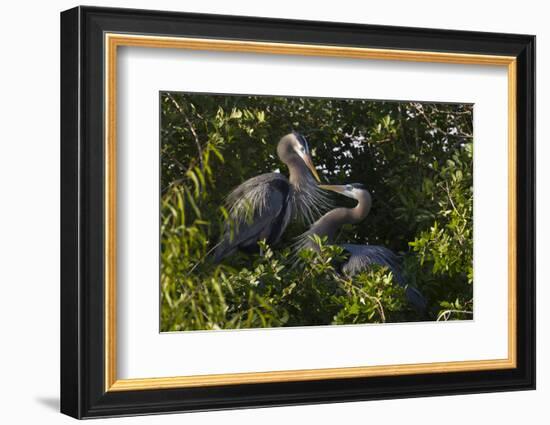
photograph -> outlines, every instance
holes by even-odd
[[[60,28],[53,32],[60,59],[58,84],[40,84],[45,90],[60,85],[60,120],[47,120],[60,127],[59,171],[60,195],[60,262],[46,261],[59,268],[61,289],[47,307],[59,305],[59,344],[55,351],[60,412],[78,419],[260,408],[338,403],[350,410],[352,402],[371,401],[370,408],[404,399],[421,401],[418,397],[483,394],[483,403],[498,393],[536,389],[537,322],[536,295],[536,38],[525,25],[507,28],[480,11],[481,20],[473,27],[470,7],[462,20],[429,19],[408,23],[410,12],[390,23],[385,15],[320,16],[283,8],[278,16],[255,16],[255,12],[154,10],[77,6],[61,12]],[[522,23],[510,10],[504,24]]]
[[[163,91],[159,93],[160,135],[160,331],[167,332],[444,321],[474,320],[473,223],[473,104],[424,102],[419,100],[352,99]]]

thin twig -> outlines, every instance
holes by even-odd
[[[181,171],[186,172],[187,170],[187,168],[177,159],[172,155],[165,152],[160,155],[163,156],[168,157],[170,161],[174,162],[180,169]]]
[[[447,322],[451,314],[455,313],[459,313],[473,315],[472,311],[463,310],[449,309],[451,310],[446,310],[441,312],[438,316],[436,320],[437,321],[441,321],[439,320],[443,319]]]
[[[201,168],[204,169],[204,165],[202,157],[202,147],[198,136],[192,124],[185,113],[181,107],[171,94],[167,94],[168,97],[182,116],[187,124],[192,134],[196,144],[198,151],[199,156],[198,156]]]
[[[379,312],[382,322],[385,323],[386,319],[384,309],[380,299],[369,294],[361,288],[352,283],[354,282],[343,279],[334,272],[333,278],[339,282],[344,285],[348,285],[355,290],[365,297],[376,303],[378,312]]]
[[[462,216],[456,207],[453,201],[448,184],[448,182],[445,182],[445,187],[444,189],[450,202],[452,207],[457,214],[461,216]]]
[[[414,106],[418,114],[420,114],[426,122],[431,129],[442,134],[446,136],[455,136],[465,138],[473,138],[473,135],[462,132],[458,132],[458,129],[456,135],[444,130],[437,126],[429,120],[424,110],[422,105],[418,103],[413,103]]]
[[[445,186],[444,189],[450,202],[453,209],[456,213],[458,215],[464,219],[464,215],[459,212],[454,203],[447,182],[445,182]],[[461,234],[457,234],[459,243],[462,246],[464,243],[464,238]]]
[[[472,110],[462,111],[443,111],[439,109],[438,110],[435,106],[431,106],[431,110],[436,113],[440,114],[453,115],[471,115]]]

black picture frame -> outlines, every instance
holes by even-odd
[[[530,35],[504,34],[245,17],[89,7],[77,7],[61,13],[61,413],[80,418],[304,404],[535,389],[535,37]],[[517,58],[517,366],[512,369],[288,382],[111,392],[105,390],[104,290],[105,250],[104,230],[105,184],[104,144],[104,32],[149,34],[172,36],[357,47],[513,56]]]

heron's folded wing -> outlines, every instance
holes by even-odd
[[[411,304],[419,311],[424,311],[427,306],[427,301],[420,291],[413,286],[407,284],[403,276],[397,255],[388,248],[381,246],[365,245],[343,244],[342,247],[350,253],[349,261],[343,267],[343,272],[348,275],[352,276],[365,270],[370,265],[375,264],[388,267],[394,276],[396,281],[400,286],[405,288],[406,297]]]
[[[350,253],[349,259],[343,268],[344,274],[353,275],[365,270],[370,265],[375,264],[388,267],[392,272],[396,278],[397,282],[402,286],[404,285],[398,258],[391,250],[383,246],[369,245],[342,244],[342,248]]]
[[[261,210],[255,210],[254,214],[250,220],[241,220],[237,222],[237,226],[234,229],[233,240],[233,244],[245,247],[250,244],[255,245],[259,240],[264,239],[270,241],[272,234],[280,232],[280,217],[285,207],[286,200],[282,193],[277,190],[272,190],[270,194],[266,197],[266,201]]]
[[[277,174],[273,179],[267,179],[265,174],[245,182],[232,192],[231,196],[233,202],[230,208],[230,221],[226,226],[226,230],[221,243],[215,253],[215,260],[218,261],[230,254],[238,248],[254,248],[259,240],[265,239],[270,243],[275,243],[286,226],[285,218],[287,214],[288,202],[288,182],[279,178]]]
[[[250,178],[238,186],[227,196],[226,203],[231,215],[238,218],[251,211],[255,214],[261,214],[269,201],[270,196],[275,192],[288,193],[289,187],[288,179],[283,175],[279,173],[266,173]]]

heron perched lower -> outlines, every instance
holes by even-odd
[[[311,236],[327,237],[328,243],[333,243],[339,229],[345,224],[357,224],[364,220],[370,211],[372,204],[372,199],[370,194],[362,184],[355,184],[341,185],[319,185],[320,188],[333,191],[358,201],[354,208],[337,208],[328,212],[315,222],[300,238],[299,249],[306,248],[317,249]],[[370,266],[375,264],[388,267],[394,276],[396,281],[400,286],[404,287],[408,301],[419,311],[425,311],[427,304],[425,297],[415,288],[407,283],[402,274],[398,256],[392,251],[384,246],[351,244],[339,244],[348,255],[347,261],[341,267],[342,272],[348,276],[352,276],[365,270]]]
[[[312,161],[308,144],[305,138],[298,133],[294,132],[283,137],[276,146],[279,159],[289,167],[289,178],[280,173],[267,173],[256,176],[244,182],[233,190],[227,198],[229,217],[225,232],[215,250],[213,259],[216,263],[238,250],[250,253],[259,251],[258,241],[265,239],[269,245],[276,245],[293,216],[310,223],[329,206],[326,196],[317,184],[319,177]]]

